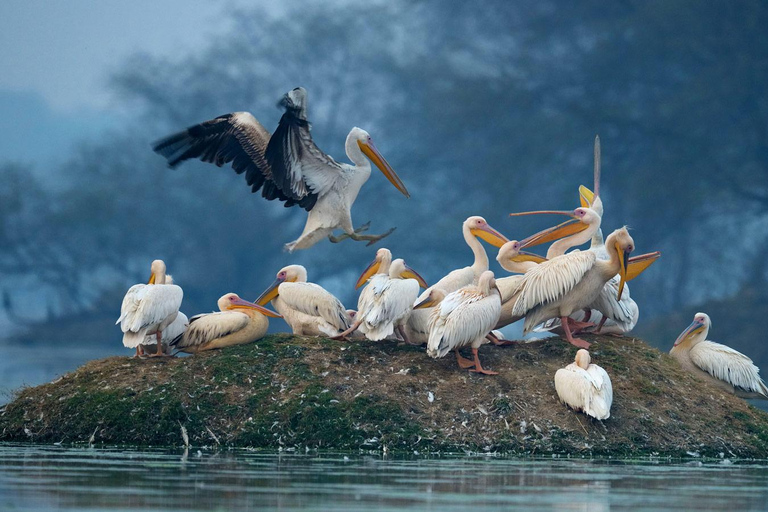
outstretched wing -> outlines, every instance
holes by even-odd
[[[341,176],[343,171],[341,165],[318,148],[312,139],[306,113],[307,109],[306,93],[303,88],[297,88],[285,95],[280,104],[285,107],[285,112],[281,118],[278,126],[266,147],[266,158],[273,174],[272,178],[276,186],[285,192],[290,190],[296,197],[302,197],[308,194],[323,195],[329,191]]]
[[[238,174],[245,174],[247,184],[251,186],[252,192],[262,189],[262,196],[269,200],[278,199],[285,202],[287,207],[297,204],[309,211],[314,205],[317,198],[316,194],[308,193],[304,185],[295,187],[282,185],[282,180],[275,181],[265,153],[270,140],[270,134],[253,115],[247,112],[235,112],[195,125],[157,141],[153,145],[153,150],[166,158],[170,167],[175,167],[183,161],[197,157],[204,162],[210,162],[220,167],[229,162]]]
[[[590,251],[580,251],[566,254],[539,264],[524,275],[513,310],[513,316],[524,316],[532,309],[541,305],[559,300],[571,291],[594,265],[596,260],[595,254]]]

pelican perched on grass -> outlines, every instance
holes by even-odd
[[[268,317],[281,317],[276,313],[256,304],[244,300],[234,293],[228,293],[218,300],[219,312],[210,313],[193,316],[186,331],[170,343],[171,347],[181,352],[194,353],[236,345],[250,343],[261,338],[266,334],[268,327]]]
[[[179,311],[175,319],[162,332],[162,351],[167,354],[170,353],[169,346],[170,342],[184,333],[189,324],[189,319],[185,314]],[[155,334],[147,334],[140,348],[146,353],[157,351],[157,340]],[[174,284],[172,276],[166,273],[165,280],[165,284]]]
[[[573,409],[584,413],[599,420],[609,419],[613,396],[611,379],[604,369],[597,365],[590,363],[591,359],[588,350],[581,349],[576,352],[575,361],[564,368],[557,370],[554,378],[555,386],[559,399]]]
[[[151,264],[151,273],[148,284],[137,284],[132,286],[125,295],[121,308],[121,314],[115,324],[120,324],[123,334],[123,342],[126,347],[136,349],[136,357],[143,355],[142,346],[147,335],[155,335],[157,348],[151,356],[166,356],[162,349],[162,333],[177,317],[183,297],[183,291],[179,286],[172,284],[166,284],[166,264],[161,260],[154,260]]]
[[[696,314],[691,325],[683,331],[675,341],[670,353],[681,365],[684,369],[698,377],[711,383],[722,389],[742,398],[756,398],[768,400],[768,388],[759,375],[759,370],[747,356],[725,345],[706,340],[711,323],[709,316],[701,312]]]
[[[307,281],[307,273],[306,268],[300,265],[289,265],[279,271],[273,284],[268,287],[255,302],[259,305],[264,306],[271,300],[276,311],[281,314],[286,323],[291,327],[293,334],[315,336],[335,336],[348,328],[351,321],[349,314],[341,302],[334,296],[319,285]]]
[[[634,242],[625,227],[615,231],[608,237],[606,245],[609,249],[609,261],[598,260],[592,251],[571,252],[540,264],[526,273],[517,291],[509,302],[514,301],[510,317],[501,320],[497,328],[525,317],[524,332],[527,333],[537,325],[551,318],[560,317],[562,322],[567,341],[581,348],[588,348],[590,343],[572,336],[571,329],[573,322],[568,316],[592,303],[596,299],[604,285],[617,273],[621,277],[617,295],[620,300],[626,278],[627,259],[634,248]]]
[[[426,290],[418,297],[417,302],[423,302],[432,289],[439,289],[448,294],[470,284],[476,283],[482,273],[489,269],[489,258],[479,239],[483,240],[496,247],[500,247],[510,240],[490,226],[483,217],[473,216],[466,219],[462,225],[462,233],[465,241],[472,251],[474,256],[474,261],[471,265],[452,271]],[[412,341],[419,343],[425,343],[429,336],[429,318],[432,310],[430,308],[414,310],[408,322],[407,331]]]
[[[479,347],[488,342],[486,337],[497,323],[501,308],[501,295],[495,283],[493,271],[486,271],[481,274],[476,285],[468,285],[448,294],[438,288],[433,288],[424,300],[415,306],[417,310],[423,308],[433,308],[429,324],[429,337],[427,345],[427,353],[430,357],[437,358],[443,357],[452,350],[455,352],[458,365],[465,369],[475,367],[470,371],[491,375],[498,373],[483,368],[479,360],[478,351]],[[459,355],[459,348],[471,346],[474,362]]]
[[[406,343],[412,343],[403,327],[411,313],[413,304],[418,295],[419,287],[427,285],[422,278],[405,264],[404,260],[398,258],[391,262],[388,274],[377,274],[372,277],[363,293],[369,293],[368,298],[360,303],[354,324],[337,338],[343,338],[358,329],[365,335],[367,339],[375,341],[384,339],[393,334],[396,330]]]
[[[304,231],[298,239],[285,245],[286,250],[307,249],[327,236],[334,243],[346,238],[374,243],[392,232],[394,228],[381,235],[361,235],[368,225],[353,229],[350,210],[361,188],[371,175],[371,160],[395,187],[406,196],[410,197],[405,185],[378,151],[371,137],[366,131],[356,127],[350,131],[345,144],[346,154],[354,165],[339,163],[318,148],[311,137],[307,113],[307,93],[301,86],[287,93],[279,104],[286,109],[276,130],[272,136],[249,112],[238,112],[224,115],[188,128],[154,143],[153,150],[167,159],[169,166],[174,167],[184,160],[195,158],[221,166],[229,162],[238,174],[245,173],[246,182],[254,192],[262,189],[262,196],[269,200],[276,199],[284,201],[286,207],[298,205],[309,212]],[[338,237],[331,235],[334,229],[341,229],[345,233]]]

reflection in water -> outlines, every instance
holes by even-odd
[[[151,510],[405,510],[409,509],[449,511],[470,509],[475,512],[523,507],[536,510],[719,510],[727,508],[742,510],[764,510],[768,499],[768,466],[716,464],[694,465],[572,460],[529,460],[486,458],[383,459],[375,456],[305,455],[237,451],[214,453],[207,452],[127,451],[30,446],[0,445],[0,510],[100,509]]]

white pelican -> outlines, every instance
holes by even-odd
[[[634,248],[634,241],[625,228],[620,228],[609,235],[606,245],[609,249],[609,261],[598,260],[594,252],[588,251],[572,252],[542,263],[525,274],[517,292],[510,300],[513,304],[510,318],[502,318],[497,328],[512,322],[525,316],[524,333],[528,333],[532,328],[551,318],[561,317],[567,341],[581,348],[588,348],[590,343],[572,336],[571,329],[573,322],[568,316],[592,303],[597,297],[604,286],[614,275],[619,274],[620,280],[617,295],[620,300],[626,278],[627,259]]]
[[[554,214],[570,216],[572,219],[556,226],[542,231],[528,238],[535,242],[527,245],[538,245],[550,241],[555,240],[547,251],[546,258],[550,259],[564,254],[569,249],[583,244],[591,240],[595,232],[600,228],[601,220],[601,215],[593,209],[588,207],[579,207],[572,211],[557,211],[551,210],[511,213],[510,216],[516,216],[540,214]]]
[[[613,396],[611,379],[602,367],[590,363],[590,355],[587,350],[581,349],[576,352],[575,361],[564,368],[557,370],[554,378],[555,386],[559,399],[573,409],[582,412],[599,420],[609,419]]]
[[[180,310],[174,321],[162,331],[162,351],[167,354],[170,353],[168,348],[171,341],[184,332],[189,324],[188,317],[183,313]],[[157,342],[155,334],[147,334],[139,349],[147,353],[157,350]],[[165,284],[174,284],[172,276],[166,273],[165,280]]]
[[[354,324],[336,338],[342,338],[358,329],[367,339],[375,341],[384,339],[396,331],[407,343],[413,344],[403,327],[411,313],[414,302],[418,295],[419,288],[424,282],[417,273],[408,267],[403,260],[398,258],[391,262],[388,275],[382,274],[376,274],[369,280],[369,284],[362,292],[368,296],[365,300],[361,299]]]
[[[175,349],[182,352],[193,353],[230,346],[249,343],[257,340],[264,336],[268,328],[268,317],[279,317],[281,316],[261,306],[244,300],[234,293],[228,293],[218,300],[219,312],[202,314],[193,316],[186,331],[172,341],[170,345]]]
[[[238,112],[224,115],[189,128],[153,143],[153,150],[166,158],[170,167],[174,167],[184,160],[195,158],[221,166],[230,162],[238,174],[245,173],[246,181],[254,193],[262,188],[262,196],[269,200],[278,199],[288,206],[298,205],[309,212],[304,231],[298,239],[285,245],[285,250],[307,249],[327,236],[333,243],[348,237],[374,243],[392,232],[394,228],[381,235],[360,235],[367,229],[366,225],[354,230],[350,210],[363,184],[370,178],[371,170],[370,159],[399,191],[410,198],[407,188],[377,149],[367,131],[355,127],[350,131],[345,144],[346,154],[354,165],[339,163],[321,151],[312,140],[307,114],[307,94],[301,86],[287,93],[279,104],[286,109],[276,130],[272,136],[249,112]],[[331,232],[339,227],[346,233],[334,238]]]
[[[291,328],[294,335],[321,336],[335,336],[349,327],[351,319],[343,304],[334,296],[319,285],[307,281],[307,269],[301,265],[289,265],[279,271],[273,284],[268,287],[255,302],[259,305],[264,306],[271,300],[274,308]]]
[[[709,316],[701,312],[696,314],[692,323],[675,341],[670,353],[681,365],[687,371],[741,398],[756,398],[768,400],[768,388],[759,375],[759,370],[747,356],[725,345],[706,340],[711,323]]]
[[[496,247],[500,247],[510,240],[490,226],[482,216],[471,216],[465,220],[462,226],[462,233],[465,241],[474,254],[474,264],[450,272],[431,287],[425,290],[418,298],[416,302],[424,301],[432,289],[439,289],[448,294],[470,284],[476,283],[482,273],[489,270],[489,260],[486,252],[478,238],[483,240]],[[427,342],[429,335],[429,321],[431,309],[425,308],[413,311],[407,325],[407,331],[412,341],[419,344]]]
[[[476,285],[468,285],[448,294],[438,288],[432,289],[424,300],[415,306],[416,309],[431,307],[429,335],[427,346],[427,354],[434,359],[444,357],[449,351],[454,350],[459,366],[464,369],[474,367],[473,372],[494,375],[498,373],[483,368],[479,360],[478,351],[479,347],[488,342],[486,336],[490,333],[497,322],[501,311],[501,294],[496,286],[493,271],[485,271],[481,275]],[[471,346],[474,362],[460,356],[459,348]]]
[[[149,356],[166,356],[162,349],[162,333],[177,317],[183,297],[183,291],[179,286],[172,284],[165,284],[166,278],[166,264],[161,260],[154,260],[151,264],[151,273],[148,284],[136,284],[129,289],[123,300],[121,308],[121,314],[116,323],[121,325],[124,346],[136,349],[136,357],[143,355],[141,346],[144,342],[147,335],[155,334],[157,351]]]

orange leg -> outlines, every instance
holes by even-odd
[[[590,345],[591,344],[579,338],[574,338],[571,332],[569,322],[570,318],[563,316],[565,317],[561,317],[561,323],[564,330],[565,335],[568,342],[580,348],[589,348]]]
[[[472,348],[475,364],[475,369],[469,370],[472,372],[481,373],[487,375],[498,375],[498,372],[487,370],[483,368],[480,362],[478,354],[478,348]]]
[[[490,342],[497,346],[505,346],[512,345],[518,343],[517,341],[502,339],[497,338],[493,333],[489,333],[485,336]]]
[[[457,348],[453,350],[455,351],[455,352],[458,365],[463,369],[466,369],[471,368],[475,366],[475,363],[471,360],[464,358],[459,352],[458,348]]]
[[[150,354],[149,357],[167,357],[167,354],[164,353],[162,347],[162,335],[161,331],[157,331],[156,333],[157,349],[155,353],[154,354]]]
[[[351,325],[350,328],[336,336],[329,338],[335,340],[348,341],[347,336],[355,331],[360,325],[363,322],[359,320]]]
[[[595,332],[595,333],[599,334],[605,323],[608,317],[604,316],[603,317],[600,321]]]

